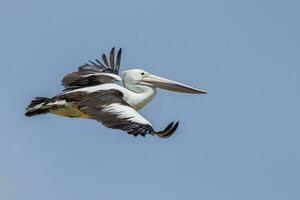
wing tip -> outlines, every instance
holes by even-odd
[[[172,135],[173,135],[176,130],[177,129],[179,125],[179,121],[177,121],[174,125],[174,122],[172,122],[162,131],[156,132],[155,134],[161,138],[168,138]]]

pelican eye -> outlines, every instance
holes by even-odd
[[[141,75],[145,75],[145,73],[143,72],[141,72]]]

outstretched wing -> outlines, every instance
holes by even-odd
[[[157,135],[162,138],[166,138],[170,136],[174,133],[178,126],[178,121],[174,126],[172,121],[163,131],[156,132],[152,127],[151,123],[148,121],[128,104],[123,100],[123,95],[121,91],[115,90],[109,90],[103,91],[99,91],[84,95],[84,97],[78,101],[76,103],[80,111],[90,116],[96,120],[100,122],[105,126],[109,128],[118,129],[125,131],[129,134],[136,136],[139,135],[145,136],[146,134]]]
[[[82,66],[79,67],[78,71],[73,72],[68,74],[64,77],[61,84],[65,87],[64,91],[68,91],[84,87],[97,85],[107,83],[111,83],[117,81],[121,81],[121,77],[118,75],[120,66],[122,49],[120,47],[115,60],[115,48],[113,47],[110,53],[109,63],[105,54],[102,55],[103,64],[96,58],[94,62],[90,61]]]

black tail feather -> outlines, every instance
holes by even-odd
[[[26,109],[25,116],[30,117],[35,115],[44,114],[48,112],[48,108],[43,106],[49,101],[49,98],[43,97],[35,97],[37,98],[33,99]]]

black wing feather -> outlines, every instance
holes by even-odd
[[[113,47],[110,53],[110,67],[114,69],[112,70],[116,70],[116,66],[115,66],[114,62],[115,48]]]
[[[110,73],[118,75],[119,71],[120,64],[121,58],[121,49],[119,49],[117,56],[116,63],[115,60],[115,48],[113,47],[110,53],[110,65],[108,62],[105,54],[102,55],[103,63],[101,62],[97,59],[96,58],[94,63],[94,61],[89,61],[89,63],[87,63],[79,67],[78,71],[70,73],[65,76],[62,81],[62,85],[65,87],[65,91],[79,88],[83,87],[92,86],[100,84],[109,83],[116,81],[117,80],[110,77],[111,78],[106,78],[105,79],[103,75],[99,75],[99,73]]]
[[[102,59],[104,63],[107,67],[111,67],[110,66],[108,62],[105,54],[102,54]]]
[[[116,70],[119,71],[119,69],[121,61],[121,57],[122,49],[120,48],[117,54],[116,65]]]

